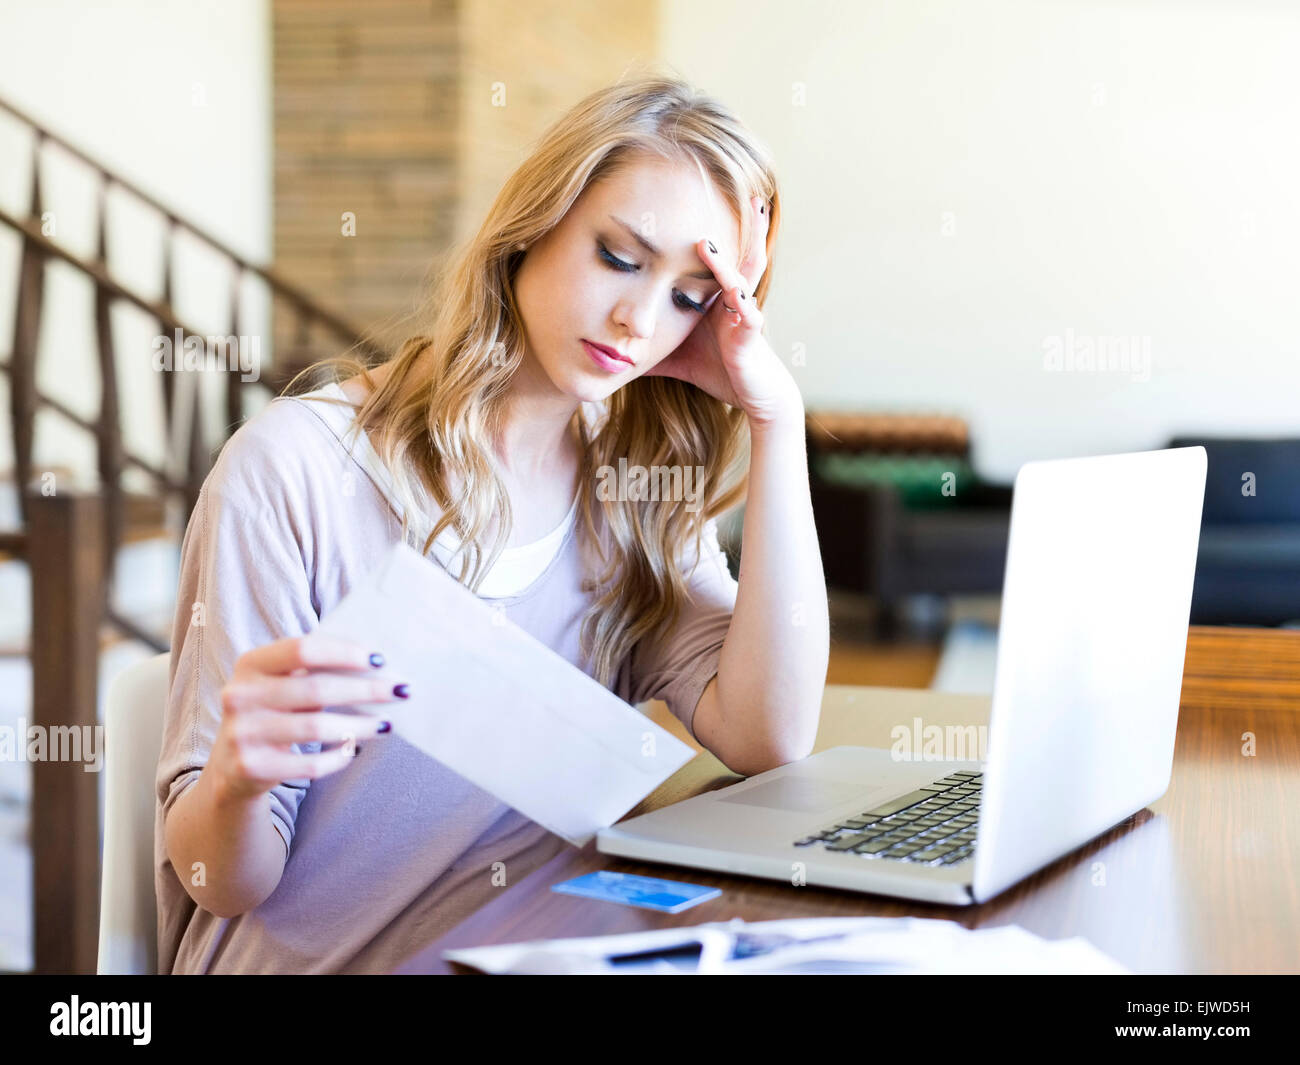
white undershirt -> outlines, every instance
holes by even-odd
[[[522,593],[546,570],[557,553],[576,517],[580,493],[574,499],[567,514],[557,527],[540,539],[528,544],[504,549],[480,585],[478,595],[484,598],[505,598]],[[364,432],[358,432],[350,455],[365,469],[399,517],[404,512],[396,496],[391,475]],[[346,448],[345,436],[352,418],[348,409],[331,404],[314,402],[307,405],[325,419]],[[453,529],[447,528],[435,539],[431,553],[444,568],[461,541]],[[416,542],[422,547],[437,520],[422,514],[411,516],[410,527],[416,535]],[[336,382],[305,395],[323,395],[351,402]],[[456,573],[460,572],[462,560],[456,559]]]

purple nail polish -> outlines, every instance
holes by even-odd
[[[387,721],[382,721],[378,727],[377,732],[382,734],[391,731],[392,727],[391,722]]]
[[[398,697],[404,699],[409,698],[409,685],[405,683],[397,684],[393,689],[393,694]]]
[[[379,653],[372,653],[369,657],[370,664],[375,668],[379,668],[383,666],[385,661],[384,656]]]

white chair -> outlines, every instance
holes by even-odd
[[[155,780],[167,699],[170,653],[164,653],[126,667],[110,681],[105,705],[105,812],[97,973],[102,974],[153,974],[157,972],[157,908],[154,881]]]

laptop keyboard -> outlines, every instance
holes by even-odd
[[[821,844],[825,850],[870,858],[881,858],[935,866],[956,865],[970,858],[975,848],[982,773],[954,772],[947,777],[857,815],[846,818],[822,831],[796,841],[793,846],[802,847]]]

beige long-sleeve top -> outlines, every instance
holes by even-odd
[[[172,646],[170,690],[156,778],[155,865],[161,973],[384,973],[447,931],[504,888],[518,881],[568,844],[400,739],[385,736],[367,743],[351,766],[321,779],[280,782],[267,796],[268,815],[288,846],[287,864],[275,890],[260,906],[235,918],[221,918],[196,906],[165,853],[164,816],[206,764],[222,715],[220,694],[241,654],[277,639],[310,632],[400,537],[400,512],[381,464],[366,438],[345,433],[351,410],[296,397],[275,399],[231,436],[206,480],[184,536]],[[653,646],[638,646],[610,686],[629,704],[661,698],[690,731],[697,700],[716,669],[738,592],[711,521],[706,525],[703,555],[683,554],[692,598],[671,633]],[[549,538],[514,550],[489,574],[498,591],[480,596],[504,608],[510,619],[580,669],[578,626],[591,594],[583,589],[588,567],[573,511]],[[321,393],[342,396],[335,385]]]

